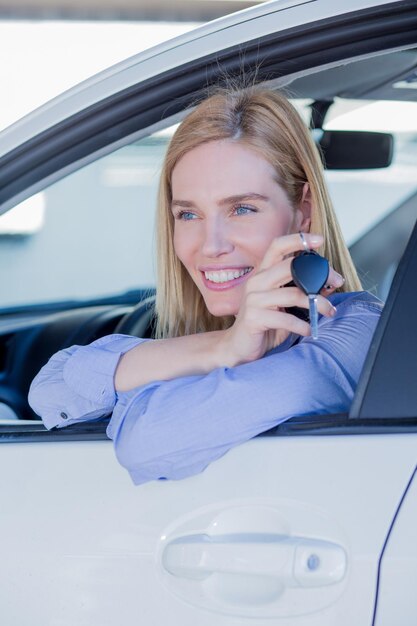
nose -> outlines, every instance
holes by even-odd
[[[223,220],[215,219],[211,220],[207,219],[205,223],[202,246],[201,251],[203,256],[208,257],[217,257],[232,252],[234,248],[233,242],[226,225]]]

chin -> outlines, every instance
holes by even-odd
[[[236,316],[238,312],[238,307],[236,304],[232,303],[219,302],[215,303],[211,302],[211,303],[206,301],[206,305],[208,310],[213,316],[218,317],[232,316]]]

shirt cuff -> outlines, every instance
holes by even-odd
[[[114,384],[114,375],[121,356],[131,349],[148,339],[144,339],[122,335],[114,335],[102,338],[86,346],[79,346],[72,356],[66,362],[63,369],[63,378],[66,385],[80,396],[99,406],[114,406],[116,399]]]

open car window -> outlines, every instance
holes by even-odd
[[[176,128],[175,124],[133,141],[70,174],[18,205],[0,218],[0,269],[9,288],[2,292],[1,301],[3,332],[7,331],[14,314],[37,311],[39,315],[61,311],[54,334],[47,356],[59,349],[60,325],[69,324],[75,343],[84,343],[115,330],[118,321],[127,310],[119,306],[131,307],[155,291],[155,215],[159,176],[167,145]],[[380,116],[378,130],[392,133],[394,138],[394,154],[391,165],[382,169],[326,170],[326,177],[337,215],[364,287],[385,300],[413,225],[417,202],[417,127],[417,103],[412,103],[405,118],[403,103],[384,101],[352,101],[339,98],[332,105],[325,126],[338,130],[365,130],[369,121],[369,110],[376,106],[390,111],[390,115]],[[76,426],[76,438],[104,436],[105,423]],[[293,98],[292,102],[308,124],[314,99]],[[38,358],[28,362],[23,387],[27,387],[41,365],[43,351]],[[305,418],[279,427],[280,434],[305,432],[306,422]],[[26,414],[14,412],[6,402],[0,406],[0,420],[4,422]],[[335,417],[333,421],[342,433],[347,416]],[[331,426],[327,417],[322,425],[315,417],[314,425],[321,430]],[[97,314],[97,321],[88,321],[86,335],[76,330]],[[402,126],[395,125],[396,117],[402,117]]]
[[[0,297],[0,309],[12,308],[66,301],[83,301],[112,296],[140,288],[154,287],[154,220],[159,173],[170,132],[168,128],[164,133],[158,133],[132,143],[80,169],[21,203],[0,218],[0,261],[3,283],[7,280],[8,287]]]

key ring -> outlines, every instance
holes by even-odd
[[[310,249],[307,242],[303,232],[299,231],[299,233],[301,240],[303,244],[304,249],[306,252],[310,252]]]

